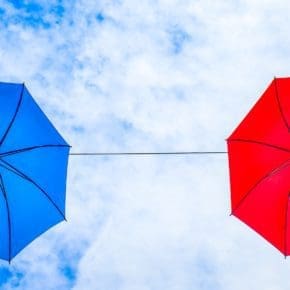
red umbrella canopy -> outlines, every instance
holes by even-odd
[[[238,218],[262,236],[286,256],[290,254],[290,78],[275,78],[258,101],[239,125],[230,136],[227,140],[230,172],[231,198],[231,202],[232,214]]]

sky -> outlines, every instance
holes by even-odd
[[[290,76],[290,50],[289,25],[290,3],[285,0],[201,0],[127,0],[93,1],[89,0],[13,1],[0,0],[0,80],[7,82],[24,82],[39,105],[72,148],[70,152],[97,152],[226,151],[225,140],[260,96],[274,76]],[[93,290],[191,290],[195,289],[238,290],[251,289],[278,290],[290,289],[290,262],[266,241],[234,217],[230,217],[230,197],[227,154],[204,156],[118,156],[111,157],[71,156],[69,160],[66,203],[67,220],[49,230],[17,255],[10,265],[4,261],[0,261],[0,289]]]

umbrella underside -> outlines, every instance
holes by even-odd
[[[24,85],[0,83],[0,221],[0,258],[10,261],[19,252],[39,235],[54,225],[65,219],[65,192],[68,154],[70,147],[56,130],[35,102]]]
[[[290,221],[289,204],[290,182],[290,136],[289,132],[290,110],[290,78],[280,78],[274,80],[248,114],[232,134],[227,140],[228,146],[231,188],[231,197],[232,213],[262,236],[286,256],[290,254]]]

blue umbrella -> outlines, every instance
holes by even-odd
[[[33,99],[24,84],[0,83],[0,258],[9,261],[38,236],[54,225],[65,220],[65,197],[68,156],[70,147],[58,132]]]

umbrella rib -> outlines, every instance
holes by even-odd
[[[15,120],[17,114],[19,110],[20,106],[22,102],[24,89],[24,84],[22,84],[22,87],[20,95],[16,109],[12,118],[5,132],[0,141],[0,146],[2,145],[5,140],[7,135],[11,128]]]
[[[243,197],[239,202],[234,209],[232,209],[231,215],[234,214],[234,213],[237,209],[244,201],[247,197],[262,181],[271,176],[282,170],[284,168],[290,165],[289,163],[290,159],[288,159],[284,162],[278,167],[274,169],[265,175],[255,183],[255,185],[251,188],[250,189]]]
[[[16,154],[21,153],[28,151],[34,150],[35,149],[51,147],[70,147],[70,145],[60,144],[48,144],[44,145],[41,145],[29,147],[19,149],[5,152],[1,153],[0,152],[0,157],[3,157]]]
[[[288,224],[288,217],[289,203],[290,193],[288,193],[288,197],[286,207],[286,212],[285,227],[285,246],[284,248],[285,252],[284,254],[286,259],[287,253],[287,240]]]
[[[231,142],[239,142],[252,143],[265,146],[273,148],[281,151],[288,152],[290,153],[290,149],[289,149],[275,145],[274,145],[260,141],[253,140],[247,139],[240,139],[236,138],[234,139],[229,139],[226,141]]]
[[[8,250],[9,256],[8,258],[10,264],[11,258],[12,240],[11,237],[11,224],[10,211],[8,201],[7,194],[4,185],[3,179],[1,173],[0,176],[0,188],[4,197],[6,206],[7,213],[8,229],[8,241],[9,245]]]
[[[277,100],[279,111],[282,117],[284,123],[288,130],[289,132],[290,130],[290,128],[286,118],[282,109],[282,107],[279,96],[278,90],[276,76],[274,79],[275,93],[275,95]]]
[[[63,218],[65,220],[66,220],[65,216],[56,204],[51,198],[47,192],[34,181],[28,176],[12,165],[6,161],[2,159],[1,160],[6,166],[2,164],[0,164],[2,167],[17,175],[31,183],[41,191],[45,196],[53,205],[59,213]]]

